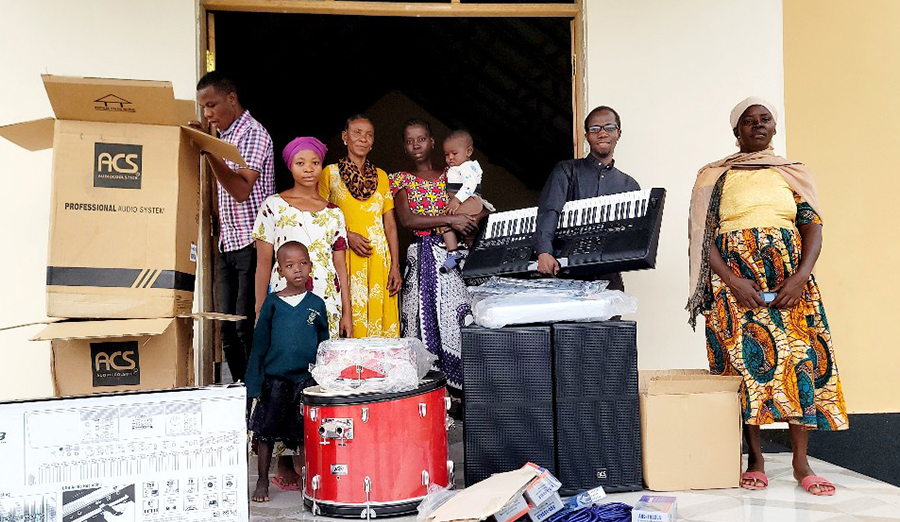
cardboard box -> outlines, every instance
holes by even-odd
[[[190,386],[193,382],[193,359],[192,355],[193,319],[189,317],[169,318],[58,322],[49,325],[31,339],[51,341],[51,372],[56,396],[66,396],[123,391],[161,389]]]
[[[563,509],[563,503],[558,493],[553,493],[550,497],[541,504],[530,509],[528,515],[532,522],[543,522],[548,519],[553,515]]]
[[[56,395],[67,396],[129,391],[166,389],[194,385],[193,336],[194,320],[240,321],[244,316],[210,312],[200,312],[189,315],[165,318],[90,321],[53,319],[8,327],[13,328],[41,324],[48,325],[29,340],[51,342],[51,375]]]
[[[650,491],[681,491],[695,489],[730,488],[739,486],[741,467],[741,416],[738,390],[742,379],[736,376],[714,376],[703,370],[655,370],[639,372],[641,429],[644,481]]]
[[[523,494],[525,498],[531,506],[539,506],[548,500],[560,489],[561,485],[560,481],[547,470],[532,463],[526,463],[526,466],[531,466],[538,470],[540,473],[536,479],[526,488]]]
[[[424,522],[438,522],[473,521],[483,520],[498,513],[510,502],[521,496],[521,492],[538,474],[536,469],[529,467],[524,467],[519,469],[495,474],[462,490],[432,512],[425,515]]]
[[[56,117],[0,127],[0,135],[30,151],[53,147],[53,173],[47,277],[47,315],[53,317],[154,318],[191,313],[197,254],[200,150],[205,150],[239,163],[244,163],[234,146],[181,124],[197,117],[194,101],[176,100],[170,82],[68,77],[45,75],[41,76]]]
[[[135,522],[203,522],[213,520],[228,522],[248,522],[247,442],[245,421],[246,391],[243,386],[215,387],[101,395],[97,396],[8,402],[0,403],[0,424],[3,436],[0,446],[0,458],[4,473],[0,474],[0,520],[39,521],[113,520]]]
[[[632,511],[632,522],[674,522],[677,517],[677,505],[675,497],[667,496],[655,496],[645,495],[636,503]]]
[[[528,504],[522,495],[516,495],[514,499],[507,503],[500,511],[496,512],[493,516],[495,522],[512,522],[524,516],[529,510],[529,506]]]

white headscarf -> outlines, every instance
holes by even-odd
[[[732,110],[730,116],[731,130],[735,129],[737,126],[740,118],[747,109],[752,106],[757,105],[765,107],[771,114],[777,124],[778,118],[778,113],[775,107],[771,102],[759,97],[753,97],[751,96],[737,104]]]

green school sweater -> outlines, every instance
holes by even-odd
[[[260,310],[258,319],[254,332],[253,344],[248,364],[245,381],[249,397],[260,397],[265,376],[273,376],[299,383],[310,377],[309,364],[314,363],[319,343],[330,338],[325,304],[322,299],[308,291],[305,297],[295,306],[291,306],[274,293],[268,294]]]

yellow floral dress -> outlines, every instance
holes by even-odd
[[[399,313],[397,296],[389,296],[387,285],[392,262],[383,222],[383,215],[395,208],[387,175],[383,170],[377,168],[377,187],[369,198],[362,201],[354,198],[343,182],[337,164],[331,164],[324,169],[318,185],[320,196],[342,209],[346,219],[347,231],[364,235],[370,242],[372,253],[368,258],[359,256],[349,248],[346,252],[349,275],[354,337],[399,337]]]
[[[342,311],[339,279],[333,261],[333,252],[347,250],[347,240],[344,216],[340,209],[331,204],[317,212],[299,210],[284,200],[280,194],[276,194],[266,199],[260,208],[253,230],[252,237],[272,244],[275,252],[287,241],[297,241],[307,246],[312,264],[307,290],[322,298],[326,305],[330,337],[337,337]],[[269,292],[281,291],[286,285],[286,281],[278,272],[277,258],[275,257],[270,279]]]

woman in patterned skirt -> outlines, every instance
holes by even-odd
[[[711,373],[742,376],[741,399],[745,438],[749,448],[748,467],[741,480],[742,488],[763,489],[768,485],[760,444],[760,425],[779,421],[788,423],[793,453],[794,477],[805,490],[815,495],[833,495],[835,485],[811,471],[806,454],[809,430],[847,430],[848,419],[824,307],[812,270],[821,250],[822,224],[814,181],[803,164],[774,155],[770,144],[776,130],[777,113],[771,104],[759,98],[747,98],[733,109],[730,123],[741,151],[700,169],[692,194],[689,227],[691,282],[692,294],[687,305],[692,326],[701,312],[704,318],[709,361]]]
[[[414,172],[399,172],[391,175],[391,185],[396,205],[397,218],[401,225],[414,231],[416,240],[408,249],[402,292],[401,335],[419,338],[431,352],[438,356],[437,366],[447,375],[450,388],[459,390],[463,385],[460,328],[472,322],[471,301],[458,270],[440,273],[439,269],[446,259],[447,251],[443,246],[439,227],[449,226],[462,234],[470,234],[476,229],[477,221],[465,215],[446,215],[445,210],[448,201],[444,171],[434,169],[432,161],[434,142],[429,124],[425,120],[411,119],[404,126],[404,144],[406,152],[414,164]]]
[[[374,127],[369,119],[359,114],[347,119],[341,136],[347,148],[347,156],[323,170],[318,186],[320,195],[341,209],[346,219],[349,248],[347,258],[353,325],[353,337],[399,337],[399,324],[397,295],[402,281],[399,268],[399,243],[394,212],[394,204],[386,173],[366,159],[374,144]]]

